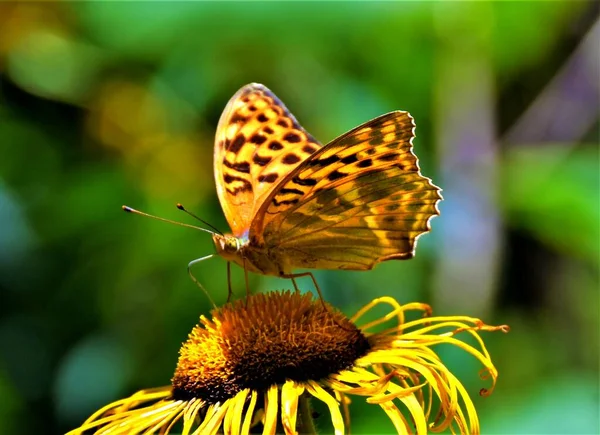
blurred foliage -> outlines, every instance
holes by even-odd
[[[0,433],[56,434],[76,426],[97,407],[139,389],[166,384],[173,371],[180,343],[210,304],[185,273],[187,261],[214,252],[207,234],[122,214],[121,203],[169,218],[189,221],[172,210],[178,201],[221,229],[227,228],[216,197],[212,171],[212,143],[217,120],[229,97],[246,82],[262,82],[276,92],[309,131],[325,142],[360,123],[393,109],[410,110],[418,125],[415,146],[424,173],[446,190],[441,216],[433,221],[433,232],[421,239],[415,260],[382,264],[368,273],[317,272],[327,299],[349,314],[377,295],[392,294],[403,302],[453,299],[433,306],[439,312],[480,301],[474,316],[513,326],[511,335],[489,335],[489,348],[500,371],[499,387],[490,398],[475,397],[485,433],[598,433],[599,254],[600,228],[598,145],[598,2],[398,3],[146,2],[0,3],[0,350]],[[219,304],[226,299],[225,264],[218,258],[199,265],[195,273]],[[392,430],[377,407],[353,403],[353,433],[381,433]],[[459,354],[447,354],[448,365],[454,366],[474,397],[482,386],[476,363]],[[448,259],[438,247],[449,246],[458,253],[470,246],[490,261]],[[259,289],[290,287],[280,279],[251,276],[251,287]],[[475,138],[468,153],[444,128],[453,125],[461,137]],[[554,78],[574,73],[576,86],[560,88]],[[547,111],[561,115],[547,121],[564,134],[544,129],[540,121]],[[244,294],[243,274],[236,268],[233,284],[237,294]],[[460,286],[436,277],[441,269],[460,278]],[[522,122],[537,134],[535,141],[517,133]],[[475,131],[491,137],[490,147],[480,147]],[[481,191],[491,201],[480,217],[479,212]],[[464,210],[483,226],[464,225]],[[485,113],[490,125],[468,116]],[[478,287],[482,275],[491,283],[488,289]],[[591,37],[595,50],[581,50]],[[481,150],[485,162],[472,158]]]

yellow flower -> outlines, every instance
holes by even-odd
[[[182,347],[171,386],[142,391],[100,409],[69,435],[85,433],[109,434],[154,433],[167,434],[174,430],[183,434],[316,433],[309,399],[316,399],[325,403],[329,411],[328,417],[336,434],[342,434],[350,428],[349,396],[365,396],[368,403],[378,405],[400,433],[423,433],[447,430],[463,433],[480,433],[477,413],[466,389],[442,362],[432,348],[442,343],[458,346],[479,360],[483,366],[482,377],[491,379],[491,387],[480,391],[484,396],[492,392],[498,375],[478,331],[509,331],[507,326],[488,326],[478,319],[463,316],[430,317],[430,308],[425,304],[413,303],[402,306],[391,297],[376,298],[350,319],[309,294],[294,292],[273,292],[251,296],[245,301],[236,301],[212,312],[212,320],[202,316]],[[366,323],[360,322],[373,308],[382,304],[388,307],[387,315]],[[471,335],[478,344],[477,348],[456,339],[458,333]],[[404,319],[408,311],[419,311],[426,315],[411,321]]]

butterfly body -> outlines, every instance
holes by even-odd
[[[417,237],[430,230],[429,220],[438,213],[437,204],[441,199],[440,189],[420,173],[416,157],[412,151],[415,124],[409,113],[401,111],[387,113],[357,127],[323,146],[304,130],[285,106],[268,88],[258,84],[250,84],[242,88],[231,98],[220,119],[215,142],[215,178],[219,199],[232,231],[231,235],[213,237],[218,254],[250,271],[267,275],[290,276],[299,268],[369,270],[382,261],[413,258]]]
[[[227,260],[237,264],[250,272],[266,275],[283,276],[291,274],[293,270],[288,263],[285,256],[277,255],[277,251],[271,251],[264,245],[260,245],[256,243],[251,243],[247,236],[238,238],[228,234],[224,235],[214,234],[213,239],[217,252],[220,256]]]

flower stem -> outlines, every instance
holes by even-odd
[[[299,434],[304,435],[317,435],[311,408],[308,396],[306,394],[302,394],[299,399],[299,420],[297,424],[297,430]]]

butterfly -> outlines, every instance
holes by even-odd
[[[420,173],[417,158],[412,150],[415,124],[409,112],[395,111],[379,116],[349,131],[323,146],[302,127],[278,97],[265,86],[253,83],[243,87],[230,99],[218,123],[214,153],[214,172],[217,191],[231,234],[214,234],[213,239],[218,254],[229,262],[236,263],[246,271],[294,279],[301,276],[310,276],[319,289],[311,272],[295,273],[296,269],[369,270],[382,261],[409,259],[413,257],[418,236],[430,230],[430,219],[439,213],[437,205],[442,198],[438,187]]]

